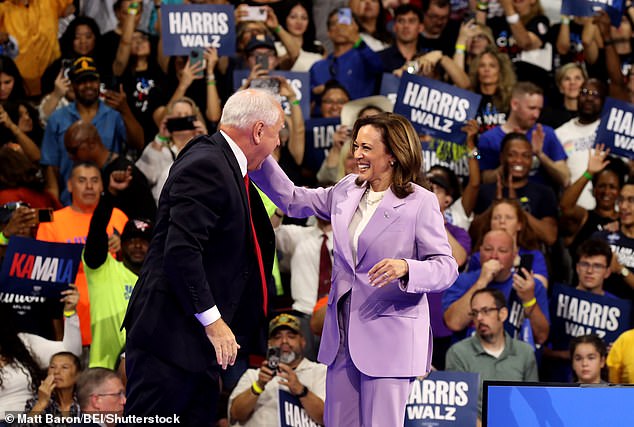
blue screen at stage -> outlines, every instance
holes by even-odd
[[[594,427],[598,426],[621,427],[634,427],[634,411],[632,407],[634,400],[634,386],[587,386],[531,383],[527,384],[508,382],[485,381],[483,397],[483,427]]]

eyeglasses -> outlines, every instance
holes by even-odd
[[[125,396],[125,390],[120,390],[119,392],[113,393],[97,393],[93,395],[100,396],[115,396],[119,398],[124,398]]]
[[[596,90],[590,90],[586,88],[582,88],[580,91],[580,94],[584,96],[595,97],[600,97],[600,92]]]
[[[479,310],[473,309],[468,313],[470,317],[475,318],[480,314],[482,314],[485,316],[487,316],[495,311],[499,311],[501,309],[497,307],[483,307],[483,308]]]
[[[602,270],[607,268],[607,266],[602,264],[596,263],[590,263],[585,261],[581,261],[576,264],[581,268],[587,270],[591,268],[594,270]]]
[[[617,204],[622,204],[626,203],[630,204],[634,204],[634,196],[628,196],[626,197],[618,197],[617,200]]]

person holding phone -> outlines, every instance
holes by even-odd
[[[153,141],[146,146],[136,164],[148,180],[154,199],[157,204],[163,186],[167,177],[170,167],[178,154],[193,137],[207,134],[207,129],[201,113],[193,100],[187,97],[181,97],[170,104],[167,108],[167,113],[160,123],[159,130]]]
[[[279,389],[298,397],[307,414],[315,423],[323,424],[323,419],[325,392],[326,366],[304,358],[305,338],[302,333],[299,319],[293,315],[282,313],[269,322],[268,358],[263,360],[259,369],[248,369],[243,375],[229,397],[229,414],[231,423],[239,422],[242,427],[258,427],[275,425],[278,419],[279,397]]]
[[[443,295],[442,304],[444,312],[443,317],[448,328],[462,336],[472,319],[469,315],[472,296],[480,289],[490,288],[501,290],[509,304],[509,311],[510,315],[505,322],[505,327],[511,336],[519,338],[524,321],[528,319],[535,344],[543,344],[548,337],[550,325],[547,294],[546,289],[539,280],[536,280],[531,270],[526,268],[527,262],[521,263],[522,267],[515,269],[514,263],[517,253],[512,236],[506,231],[502,229],[489,231],[484,237],[480,250],[482,265],[481,269],[461,273],[456,281]]]
[[[356,121],[352,132],[353,150],[358,167],[358,174],[349,174],[333,187],[312,189],[295,186],[272,158],[267,159],[259,170],[251,174],[258,185],[284,213],[295,218],[313,215],[332,223],[334,256],[331,285],[318,359],[328,365],[326,388],[325,424],[329,426],[357,425],[372,426],[403,426],[410,384],[414,377],[425,375],[430,369],[431,337],[427,292],[441,292],[451,285],[457,276],[457,265],[451,253],[437,199],[431,192],[415,184],[422,169],[422,152],[418,135],[409,121],[399,114],[381,113]]]

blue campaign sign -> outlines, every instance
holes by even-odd
[[[188,55],[193,49],[203,49],[207,47],[215,47],[218,51],[218,55],[233,55],[235,51],[235,32],[234,9],[231,5],[170,5],[164,4],[162,8],[161,33],[164,54],[168,56],[179,55]]]
[[[74,283],[81,260],[81,254],[84,246],[79,244],[53,243],[15,236],[10,239],[0,273],[0,288],[3,292],[38,296],[57,297],[62,290],[68,289],[68,283]]]
[[[279,391],[279,422],[280,427],[321,427],[322,425],[317,423],[309,417],[301,404],[299,398],[281,389]]]
[[[304,118],[306,120],[310,118],[310,80],[309,73],[303,72],[280,71],[274,70],[270,74],[274,76],[282,76],[286,78],[295,93],[297,99],[300,103],[300,107]],[[246,82],[250,71],[247,69],[243,69],[239,70],[235,70],[233,74],[233,90],[236,91]],[[291,115],[291,106],[286,97],[280,97],[280,101],[286,115]]]
[[[310,119],[305,122],[306,138],[305,152],[303,165],[311,170],[318,171],[329,149],[332,145],[333,139],[333,135],[340,124],[340,118],[319,118],[315,119]]]
[[[419,427],[428,426],[441,427],[445,426],[462,427],[472,427],[476,425],[479,390],[480,385],[479,374],[462,372],[433,371],[424,380],[418,379],[414,381],[406,408],[405,427]]]
[[[461,130],[466,121],[475,117],[481,99],[480,95],[431,79],[408,74],[402,74],[394,111],[409,119],[420,134],[428,135],[437,140],[441,140],[464,144],[466,136]]]
[[[620,25],[624,7],[624,0],[562,0],[561,14],[565,15],[581,17],[593,16],[599,8],[605,10],[609,15],[612,25],[619,27]]]
[[[597,295],[584,291],[578,290],[570,286],[555,284],[550,301],[550,313],[551,323],[550,336],[554,349],[569,349],[569,340],[573,337],[595,333],[607,343],[613,343],[619,335],[630,328],[630,322],[631,302],[614,297]]]
[[[392,103],[396,102],[397,95],[400,83],[400,78],[394,74],[388,73],[384,73],[382,77],[380,89],[380,95],[386,96]]]
[[[611,149],[611,153],[633,159],[634,157],[634,106],[630,103],[611,98],[607,98],[605,102],[596,136],[596,140],[607,145]]]

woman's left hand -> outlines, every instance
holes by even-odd
[[[382,287],[393,281],[401,278],[408,274],[409,268],[407,262],[403,259],[395,259],[385,258],[373,266],[368,273],[370,281],[370,285],[374,287]]]
[[[61,292],[62,297],[60,301],[64,303],[63,311],[75,311],[76,307],[79,300],[79,293],[75,284],[69,284],[70,289]]]
[[[528,271],[522,267],[521,270],[524,277],[517,271],[514,273],[512,281],[512,286],[516,291],[518,296],[523,303],[530,301],[535,297],[535,282],[534,277],[532,272]]]

